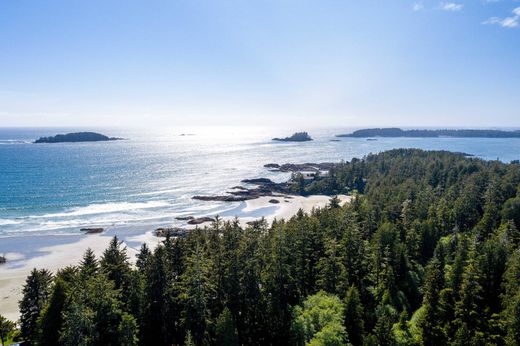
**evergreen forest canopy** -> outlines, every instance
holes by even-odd
[[[472,138],[520,138],[520,131],[487,130],[481,129],[450,129],[428,130],[424,129],[404,130],[397,128],[375,128],[371,129],[363,129],[355,131],[350,134],[340,134],[335,137],[418,137],[441,137]]]
[[[301,212],[289,220],[278,220],[269,225],[263,220],[243,229],[236,220],[229,222],[215,221],[211,227],[196,230],[181,238],[168,238],[153,251],[143,244],[134,267],[116,237],[100,259],[89,250],[77,266],[64,268],[53,276],[47,271],[35,269],[27,279],[21,304],[21,338],[35,345],[442,345],[519,345],[520,336],[520,164],[485,161],[447,152],[429,152],[412,149],[398,149],[336,165],[327,176],[303,187],[306,193],[338,193],[347,191],[356,196],[351,203],[341,207],[337,198],[332,198],[327,208],[316,209],[308,215]]]

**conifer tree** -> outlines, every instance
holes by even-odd
[[[150,257],[151,253],[146,243],[141,244],[140,252],[136,255],[137,258],[136,263],[136,267],[142,272],[144,271],[147,261]]]
[[[207,340],[209,336],[208,332],[209,314],[207,307],[210,288],[208,287],[206,279],[208,275],[208,267],[203,254],[201,246],[197,244],[191,255],[187,258],[186,271],[181,279],[183,287],[183,291],[181,297],[184,303],[184,323],[186,330],[190,331],[193,337],[193,341],[195,345],[200,346]]]
[[[39,346],[53,346],[59,344],[60,331],[62,327],[62,316],[64,308],[67,302],[67,288],[65,283],[62,279],[57,278],[54,283],[48,302],[40,314],[38,321],[38,330],[39,328],[38,343]]]
[[[50,287],[52,280],[50,272],[45,269],[39,270],[33,269],[27,279],[23,289],[23,297],[19,304],[20,312],[20,329],[22,338],[31,345],[37,341],[38,333],[38,327],[37,323],[40,313],[47,302],[50,292]]]
[[[347,333],[349,341],[353,346],[363,345],[364,324],[363,313],[363,306],[362,306],[358,291],[355,286],[351,286],[347,292],[344,303],[345,307],[345,326]]]
[[[439,296],[441,291],[444,286],[443,273],[440,262],[437,258],[433,258],[430,262],[426,270],[426,276],[423,291],[423,303],[422,307],[424,310],[422,318],[419,322],[418,326],[421,332],[422,345],[440,345],[446,342],[446,336],[444,335],[443,322],[440,318],[439,305]]]
[[[479,344],[483,343],[483,322],[482,311],[480,307],[482,303],[482,288],[480,284],[480,272],[474,260],[472,258],[464,270],[462,283],[460,291],[460,300],[456,302],[455,318],[454,322],[457,328],[454,342],[456,345]]]
[[[93,251],[89,248],[85,251],[83,258],[80,263],[80,268],[81,274],[85,277],[89,277],[96,274],[99,268],[98,262]]]
[[[228,308],[225,308],[218,318],[216,324],[216,345],[229,346],[238,346],[239,344],[237,332],[235,324],[232,315]]]

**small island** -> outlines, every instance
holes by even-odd
[[[454,138],[520,138],[520,131],[489,130],[483,129],[445,129],[431,130],[421,129],[403,130],[399,128],[374,128],[370,129],[363,129],[352,132],[354,133],[336,135],[336,137],[352,137],[356,138],[379,137],[404,137],[427,138],[449,137]]]
[[[293,142],[298,142],[311,141],[313,140],[309,135],[307,132],[297,132],[292,135],[293,136],[282,138],[273,138],[274,141]]]
[[[54,136],[48,137],[41,137],[32,143],[51,143],[74,142],[84,142],[105,141],[109,141],[120,140],[123,138],[109,137],[98,133],[92,132],[76,132],[78,133],[59,134]]]

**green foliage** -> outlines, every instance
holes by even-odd
[[[216,324],[216,345],[234,346],[238,346],[239,344],[238,336],[235,324],[231,313],[228,308],[225,308],[218,318]]]
[[[20,322],[21,336],[26,342],[35,343],[38,336],[38,324],[37,322],[41,312],[47,302],[50,293],[50,289],[52,278],[50,272],[44,269],[42,270],[33,269],[26,282],[23,288],[23,299],[19,302],[20,314]]]
[[[43,346],[48,346],[57,345],[60,337],[60,332],[63,322],[62,315],[64,307],[67,301],[67,284],[61,279],[59,278],[55,280],[49,300],[45,307],[41,312],[38,321],[39,332],[38,333],[38,345]]]
[[[4,317],[4,316],[0,315],[0,344],[5,345],[7,341],[15,330],[15,324]]]
[[[345,320],[344,324],[350,343],[355,346],[363,344],[364,326],[363,312],[363,308],[357,288],[355,286],[351,286],[347,292],[346,297],[344,302],[345,310]]]
[[[289,220],[277,220],[270,224],[261,220],[244,229],[237,221],[216,221],[208,227],[194,230],[182,238],[167,238],[153,250],[143,245],[133,268],[121,242],[114,237],[98,262],[92,251],[87,250],[79,266],[61,269],[53,280],[48,271],[33,270],[24,287],[20,323],[23,338],[30,343],[69,345],[344,345],[452,345],[514,345],[519,343],[520,279],[520,233],[517,226],[517,202],[520,190],[520,165],[466,158],[460,154],[399,149],[335,165],[328,176],[294,185],[302,193],[336,193],[350,191],[354,196],[352,202],[342,206],[333,198],[327,207],[306,214],[301,211]]]
[[[517,197],[511,198],[507,200],[504,204],[502,208],[502,219],[505,221],[512,220],[514,223],[517,228],[520,227],[520,196]]]
[[[344,309],[338,296],[328,294],[322,291],[316,294],[308,297],[304,302],[302,307],[296,306],[294,312],[294,322],[293,329],[295,330],[299,344],[314,345],[346,345],[347,340],[347,336],[345,328],[343,324]]]

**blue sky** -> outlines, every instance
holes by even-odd
[[[134,0],[42,1],[6,0],[0,2],[0,126],[95,126],[259,125],[346,126],[463,126],[467,127],[520,126],[520,0],[420,1],[374,0],[264,0],[207,1],[199,0],[138,1]]]

